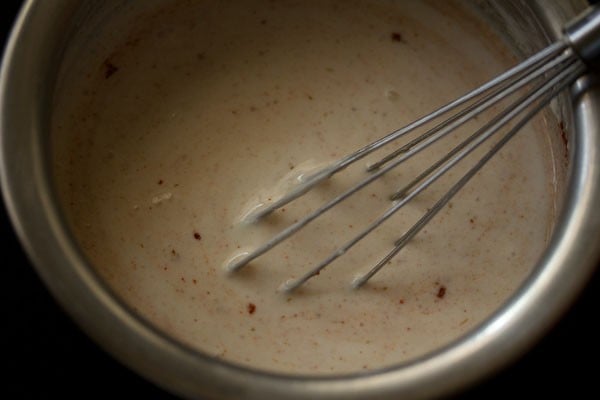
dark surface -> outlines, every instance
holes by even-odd
[[[2,203],[0,207],[0,220],[2,255],[2,309],[3,323],[1,333],[3,375],[0,387],[0,397],[9,399],[20,398],[107,398],[128,394],[145,399],[170,399],[174,398],[131,372],[105,353],[82,333],[52,298],[36,274],[19,245]],[[491,398],[509,398],[531,396],[535,398],[555,398],[560,393],[568,393],[568,398],[592,398],[598,395],[594,380],[598,378],[596,361],[600,358],[599,333],[596,320],[600,285],[600,276],[597,272],[577,302],[555,328],[527,354],[507,369],[457,397],[470,399]],[[19,1],[2,1],[0,5],[0,43],[3,43],[19,5]]]

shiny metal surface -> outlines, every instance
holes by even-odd
[[[7,48],[0,76],[0,173],[4,197],[14,225],[38,272],[64,307],[95,340],[124,363],[152,381],[178,394],[192,398],[205,397],[262,399],[279,397],[292,398],[360,399],[367,398],[424,398],[452,392],[495,371],[520,354],[542,335],[569,305],[592,272],[600,252],[597,239],[600,235],[600,139],[600,90],[593,76],[582,78],[573,89],[572,121],[577,125],[571,143],[571,167],[568,194],[550,246],[531,277],[499,312],[470,335],[435,353],[400,367],[371,373],[329,377],[288,376],[269,374],[238,367],[204,356],[164,336],[120,302],[96,275],[66,229],[52,191],[47,158],[47,129],[54,87],[60,62],[69,38],[88,16],[102,11],[94,1],[58,0],[52,2],[29,0],[24,7]],[[575,14],[567,2],[552,3],[541,1],[527,8],[540,17],[539,24],[548,28],[549,36]],[[497,3],[480,2],[486,7],[498,7],[506,14],[513,7],[520,12],[529,2],[516,1]],[[102,6],[109,7],[117,3],[105,2]]]
[[[597,39],[600,33],[600,7],[595,7],[587,10],[583,17],[569,24],[565,30],[565,34],[573,48],[583,60],[587,63],[596,67],[599,65],[600,49],[600,43]]]

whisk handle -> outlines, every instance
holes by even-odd
[[[577,55],[590,67],[600,71],[600,6],[592,6],[575,20],[566,26],[564,30],[564,35]]]

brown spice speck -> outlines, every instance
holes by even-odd
[[[200,233],[196,232],[195,231],[193,235],[196,240],[201,240],[201,236]]]
[[[446,287],[441,285],[436,296],[441,299],[444,298],[444,297],[446,293]]]
[[[392,32],[390,36],[392,41],[397,42],[403,42],[403,39],[401,34],[397,32]]]
[[[565,146],[565,148],[568,144],[568,140],[565,128],[564,122],[562,121],[561,120],[558,124],[560,131],[561,138]]]
[[[562,141],[564,145],[564,156],[567,162],[568,162],[569,156],[569,150],[568,135],[563,121],[559,121],[558,125],[560,132],[560,136]]]
[[[104,61],[104,75],[105,79],[108,79],[118,71],[118,67],[114,65],[111,61],[107,59],[107,60]]]
[[[254,314],[256,310],[256,305],[253,303],[248,303],[247,308],[248,313],[250,314]]]
[[[157,183],[159,184],[157,185],[161,185],[165,182],[161,179],[160,180],[159,179]]]

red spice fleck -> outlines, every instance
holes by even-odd
[[[439,291],[438,289],[437,297],[441,299],[445,296],[446,292],[446,287],[444,286],[440,286]]]
[[[561,138],[565,146],[565,148],[568,144],[568,139],[563,121],[560,121],[558,124],[560,131]]]
[[[181,277],[181,281],[184,282],[185,282],[185,278],[183,277]]]
[[[569,148],[568,143],[568,135],[565,129],[564,122],[560,121],[558,125],[558,126],[560,130],[560,134],[562,141],[564,145],[564,156],[567,162],[568,162],[569,157],[569,153],[568,148]]]
[[[248,303],[247,308],[248,313],[250,314],[254,314],[256,310],[256,305],[253,303]]]
[[[399,302],[399,304],[404,304],[405,303],[404,299],[400,299]]]
[[[107,60],[104,61],[104,73],[105,79],[107,79],[111,77],[112,75],[118,71],[118,67],[115,66],[111,61],[107,59]]]
[[[402,42],[403,40],[402,36],[401,34],[397,32],[392,32],[390,36],[392,40],[393,41],[398,42]]]
[[[192,279],[193,284],[197,284],[197,280],[196,279]]]
[[[201,240],[201,236],[200,233],[196,232],[195,231],[193,235],[196,240]]]

